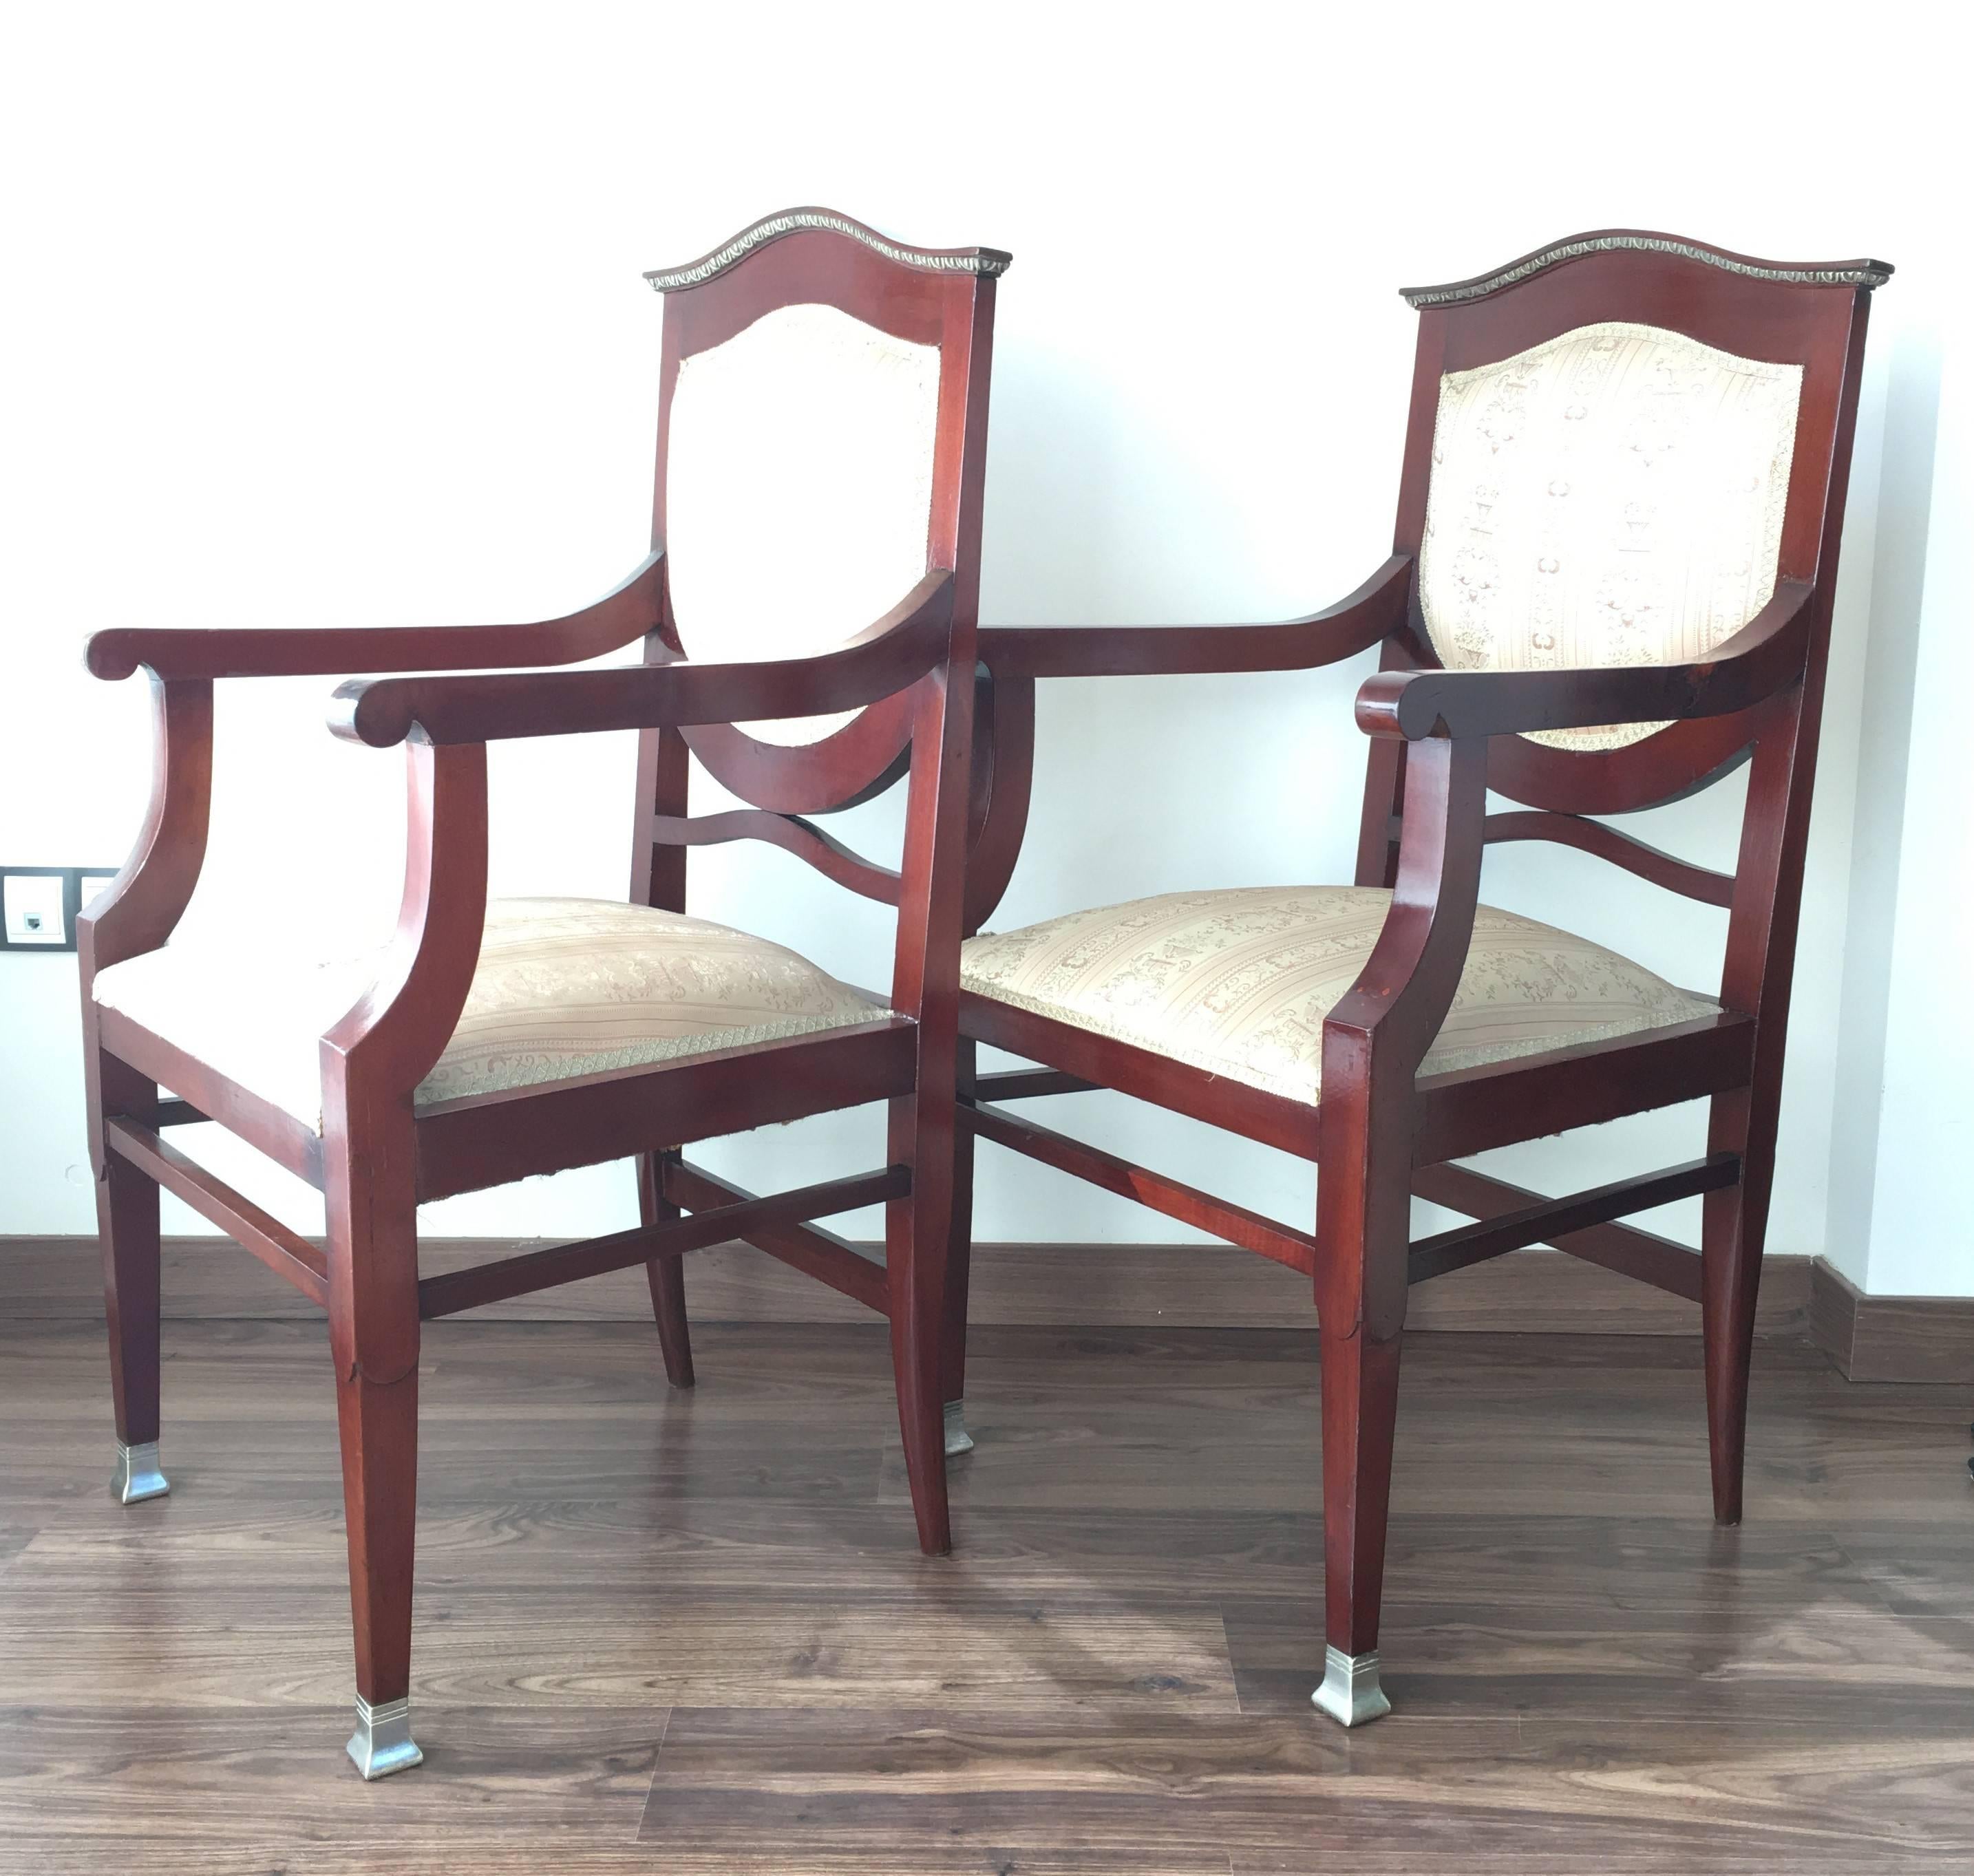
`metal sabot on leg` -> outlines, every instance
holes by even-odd
[[[120,1503],[128,1505],[169,1494],[170,1486],[161,1468],[159,1444],[155,1441],[128,1446],[119,1441],[116,1447],[117,1457],[110,1485],[111,1494]]]
[[[1325,1678],[1310,1697],[1314,1705],[1347,1728],[1364,1724],[1390,1713],[1391,1704],[1380,1687],[1379,1655],[1375,1651],[1352,1657],[1333,1645],[1326,1649]]]
[[[949,1457],[965,1454],[974,1449],[975,1443],[965,1423],[963,1399],[946,1401],[943,1409],[944,1452]]]
[[[349,1754],[365,1780],[375,1780],[417,1766],[423,1761],[423,1753],[410,1736],[408,1698],[402,1698],[372,1707],[359,1695],[356,1701],[356,1730],[347,1745]]]

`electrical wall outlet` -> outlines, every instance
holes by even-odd
[[[77,914],[115,877],[115,868],[0,867],[0,951],[73,951],[76,949]]]

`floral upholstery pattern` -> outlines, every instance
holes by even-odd
[[[725,661],[784,658],[826,651],[858,634],[904,597],[926,572],[940,364],[939,348],[899,339],[831,306],[802,303],[770,311],[730,339],[681,360],[671,405],[666,468],[666,550],[670,595],[683,646],[693,658]],[[813,743],[851,720],[841,714],[743,726],[759,738],[785,745]]]
[[[1703,656],[1749,621],[1773,594],[1801,390],[1802,367],[1737,358],[1667,330],[1608,322],[1580,328],[1501,362],[1441,378],[1420,574],[1421,606],[1434,648],[1448,669],[1576,668],[1677,663]],[[1576,751],[1611,749],[1643,739],[1663,724],[1540,732],[1533,740]]]
[[[1356,887],[1279,887],[1170,894],[1069,914],[1002,934],[981,934],[963,948],[962,980],[966,990],[1137,1046],[1290,1100],[1314,1102],[1320,1094],[1322,1022],[1362,970],[1388,913],[1389,892]],[[1584,939],[1519,916],[1481,906],[1454,1002],[1421,1072],[1442,1072],[1675,1024],[1717,1013],[1718,1005],[1671,986],[1641,966]]]
[[[490,901],[477,973],[452,1041],[416,1094],[419,1106],[884,1018],[886,1007],[781,946],[699,918],[618,903],[572,897]],[[375,979],[375,956],[299,963],[288,946],[245,953],[173,944],[103,970],[94,980],[97,999],[206,1063],[231,1081],[318,1129],[321,1123],[318,1042]]]

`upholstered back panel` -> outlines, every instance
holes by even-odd
[[[1802,367],[1744,359],[1657,326],[1612,322],[1583,326],[1497,363],[1444,375],[1441,382],[1420,574],[1421,607],[1434,649],[1448,669],[1589,667],[1675,663],[1703,655],[1748,622],[1774,592],[1802,382]],[[1662,725],[1543,732],[1535,740],[1569,749],[1605,749],[1639,740]]]
[[[671,597],[680,641],[689,657],[724,661],[788,658],[827,650],[860,633],[906,595],[926,571],[940,358],[939,347],[902,341],[828,305],[803,303],[771,310],[729,339],[681,359],[671,405],[667,459],[665,542]],[[792,745],[817,741],[850,720],[840,716],[743,726],[761,740]]]

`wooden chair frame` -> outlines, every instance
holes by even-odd
[[[1802,266],[1763,262],[1667,236],[1609,230],[1566,240],[1473,280],[1405,292],[1421,323],[1392,555],[1358,591],[1328,610],[1281,624],[1167,628],[987,628],[979,635],[983,694],[976,712],[976,820],[966,904],[969,933],[989,917],[1012,874],[1028,808],[1038,677],[1308,669],[1382,646],[1382,668],[1360,690],[1356,719],[1371,739],[1355,882],[1394,890],[1389,918],[1361,975],[1323,1025],[1320,1102],[1313,1107],[1243,1086],[1153,1052],[962,989],[959,1225],[949,1280],[945,1393],[962,1396],[972,1138],[989,1140],[1279,1261],[1312,1277],[1320,1333],[1326,1656],[1316,1704],[1348,1726],[1386,1712],[1377,1648],[1401,1340],[1409,1284],[1531,1244],[1547,1243],[1700,1304],[1715,1516],[1740,1519],[1749,1363],[1773,1161],[1787,1015],[1827,649],[1869,294],[1891,271],[1875,261]],[[1614,319],[1660,326],[1732,353],[1805,368],[1774,598],[1704,661],[1674,667],[1506,672],[1443,671],[1424,628],[1417,582],[1441,373],[1497,362],[1581,326]],[[1450,1006],[1468,948],[1485,846],[1528,838],[1560,841],[1729,913],[1720,1015],[1452,1073],[1418,1073]],[[1261,1216],[1008,1112],[1005,1101],[1098,1087],[1122,1091],[1315,1161],[1319,1187],[1313,1234]],[[1700,1097],[1711,1100],[1707,1153],[1696,1162],[1550,1199],[1450,1163],[1485,1150]],[[1703,788],[1745,759],[1753,764],[1738,864],[1731,876],[1687,864],[1590,817],[1644,809]],[[1669,726],[1626,747],[1583,754],[1523,740],[1523,731],[1662,721]],[[1705,1194],[1700,1252],[1615,1220],[1692,1194]],[[1474,1223],[1409,1243],[1415,1195],[1469,1215]],[[980,1042],[1044,1064],[1041,1069],[978,1074]],[[1489,788],[1526,806],[1488,814]]]
[[[159,1186],[173,1191],[327,1310],[338,1396],[355,1632],[358,1728],[349,1750],[367,1777],[418,1763],[408,1720],[421,1321],[618,1268],[645,1265],[669,1379],[692,1383],[680,1263],[687,1251],[742,1238],[888,1317],[918,1537],[930,1553],[949,1547],[937,1346],[949,1228],[969,725],[974,651],[994,285],[1008,257],[994,251],[906,248],[831,211],[802,208],[768,218],[693,265],[648,277],[667,296],[653,553],[621,588],[583,611],[542,624],[402,630],[106,631],[90,641],[90,667],[104,678],[149,671],[156,705],[156,763],[150,815],[129,864],[80,929],[92,1153],[98,1184],[119,1458],[114,1489],[127,1503],[168,1490],[159,1464]],[[889,1017],[842,1028],[414,1108],[414,1094],[451,1038],[476,970],[487,892],[486,744],[495,740],[631,728],[641,731],[631,900],[683,912],[687,845],[749,835],[773,840],[899,913]],[[732,665],[684,661],[667,595],[663,543],[670,404],[680,361],[782,306],[819,301],[898,337],[942,348],[926,578],[843,649],[812,657]],[[324,1126],[320,1134],[93,997],[97,972],[164,944],[190,900],[207,842],[215,679],[259,675],[438,671],[575,663],[643,640],[645,662],[612,669],[390,677],[343,685],[331,720],[336,734],[376,746],[407,744],[410,831],[402,913],[375,982],[321,1041]],[[543,1172],[635,1156],[643,1221],[637,1228],[421,1281],[415,1243],[418,1203]],[[757,1198],[684,1161],[688,1142],[877,1100],[890,1104],[888,1163],[874,1172]],[[171,1124],[213,1119],[324,1192],[330,1233],[325,1252],[224,1186],[162,1137]],[[910,802],[900,869],[865,863],[794,816],[841,807],[908,773]],[[887,1205],[887,1261],[880,1266],[811,1221],[879,1202]],[[766,745],[733,723],[857,710],[841,730],[807,747]],[[755,808],[694,821],[685,811],[690,749]]]

